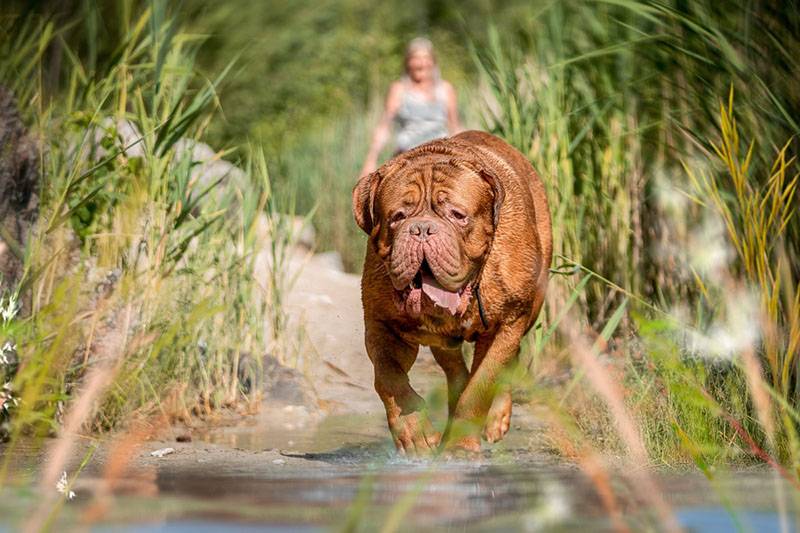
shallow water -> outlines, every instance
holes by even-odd
[[[400,459],[393,451],[379,415],[330,417],[319,422],[301,412],[286,411],[283,417],[270,416],[271,423],[217,430],[161,459],[147,458],[142,468],[152,468],[142,483],[147,489],[126,489],[104,499],[98,496],[99,471],[82,474],[75,500],[66,503],[53,526],[53,531],[250,532],[354,530],[372,531],[388,524],[398,530],[473,531],[612,531],[615,526],[593,482],[578,469],[545,453],[530,453],[536,430],[520,428],[480,460],[450,462]],[[763,469],[718,473],[710,480],[695,472],[658,472],[653,474],[679,523],[691,531],[766,531],[795,530],[797,506],[794,489]],[[660,531],[659,522],[645,497],[624,471],[617,471],[608,480],[623,521],[631,531]],[[0,531],[14,531],[24,525],[40,496],[32,490],[7,487],[0,496]]]
[[[323,467],[319,472],[291,471],[271,479],[219,474],[201,477],[169,477],[157,480],[159,494],[149,497],[117,496],[101,521],[86,526],[86,516],[93,504],[91,497],[79,491],[77,499],[67,504],[52,530],[187,532],[192,531],[318,531],[346,529],[349,524],[369,532],[390,521],[401,530],[411,529],[460,531],[573,530],[584,527],[596,532],[614,530],[605,509],[588,481],[579,473],[525,468],[455,465],[434,467],[414,464],[394,464],[357,474],[348,468],[343,472]],[[779,514],[772,494],[770,477],[758,474],[723,487],[736,510],[733,515],[722,506],[717,493],[699,487],[696,479],[671,478],[666,485],[678,495],[672,507],[680,523],[690,531],[780,531],[782,519],[788,524],[787,531],[796,531],[796,516]],[[624,481],[615,481],[625,522],[633,531],[656,530],[658,521]],[[11,494],[6,490],[0,509],[0,531],[15,531],[26,521],[22,509],[36,502],[32,494]]]
[[[419,462],[394,461],[387,465],[366,467],[355,473],[352,463],[340,467],[324,461],[318,468],[290,468],[276,477],[237,475],[215,472],[205,476],[158,476],[158,494],[150,497],[117,496],[102,521],[86,526],[81,525],[93,503],[89,494],[81,493],[66,505],[53,530],[185,532],[194,531],[317,531],[345,529],[348,523],[368,532],[390,522],[402,530],[494,531],[539,530],[571,531],[581,527],[594,531],[613,530],[611,520],[589,481],[579,471],[519,465],[470,465],[463,463],[436,465]],[[781,515],[776,511],[773,477],[760,473],[732,477],[712,490],[693,474],[661,476],[662,486],[680,523],[692,531],[781,531]],[[626,524],[634,531],[657,530],[655,517],[623,478],[612,480]],[[23,506],[35,503],[35,495],[5,491],[0,522],[11,532],[24,522]],[[789,532],[796,529],[795,515],[786,515]],[[733,515],[720,504],[722,495],[736,511]]]

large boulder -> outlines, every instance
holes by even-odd
[[[14,288],[22,273],[22,256],[25,244],[38,214],[38,198],[37,191],[39,174],[38,165],[38,149],[33,139],[28,135],[21,118],[14,95],[9,89],[0,85],[0,293]]]
[[[199,141],[182,138],[174,144],[175,161],[179,162],[188,158],[192,167],[190,181],[192,185],[192,196],[202,194],[208,189],[214,187],[208,194],[206,198],[219,203],[230,188],[239,187],[246,193],[247,181],[245,174],[240,168],[226,160],[221,158],[221,153],[216,151],[208,145]]]

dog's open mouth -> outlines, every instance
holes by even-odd
[[[437,281],[425,259],[422,264],[406,290],[404,291],[407,300],[414,302],[420,301],[421,294],[425,294],[429,300],[437,306],[448,310],[451,314],[455,315],[462,306],[462,296],[465,292],[463,287],[457,291],[450,291],[446,289]]]

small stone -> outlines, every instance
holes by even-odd
[[[281,459],[275,459],[271,462],[273,462],[273,464],[280,465],[285,464],[285,460]]]
[[[161,458],[167,455],[169,455],[175,452],[175,449],[170,447],[166,447],[168,448],[164,448],[156,450],[150,453],[151,456]]]
[[[176,441],[179,442],[192,442],[192,439],[191,435],[187,433],[188,434],[181,434],[176,437]]]

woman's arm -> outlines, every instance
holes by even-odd
[[[448,82],[444,82],[444,92],[446,103],[447,112],[448,130],[450,135],[454,135],[462,131],[462,128],[458,114],[457,101],[457,96],[454,87]]]
[[[374,131],[370,147],[361,171],[360,176],[363,176],[372,172],[377,168],[377,160],[381,151],[389,139],[391,132],[391,126],[401,102],[402,96],[402,83],[398,81],[393,83],[389,90],[385,105],[385,109],[379,122]]]

